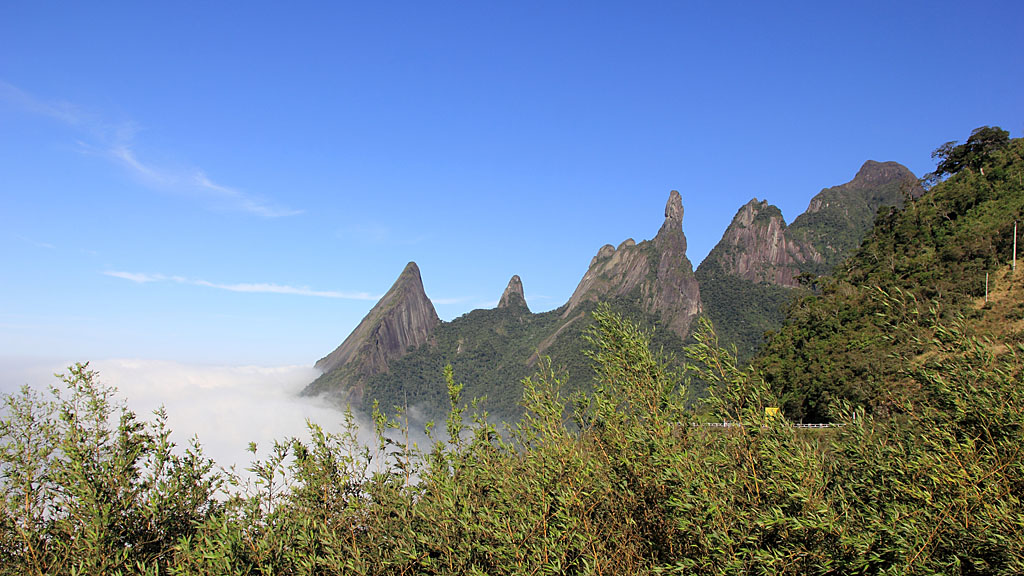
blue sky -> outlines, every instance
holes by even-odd
[[[964,140],[975,126],[999,125],[1018,138],[1024,129],[1024,2],[797,3],[655,2],[67,3],[10,1],[0,4],[0,357],[131,358],[213,364],[310,365],[342,341],[411,259],[419,263],[427,292],[444,320],[496,302],[511,275],[520,274],[531,309],[544,311],[565,303],[600,245],[654,236],[670,189],[682,192],[690,258],[696,266],[716,243],[737,209],[752,197],[769,199],[792,221],[820,189],[850,180],[866,159],[899,161],[919,175],[933,168],[929,152],[947,140]]]

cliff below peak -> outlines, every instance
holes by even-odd
[[[801,273],[801,267],[808,263],[819,264],[824,258],[807,242],[790,238],[787,234],[787,225],[780,210],[766,201],[755,198],[739,209],[720,241],[700,266],[702,272],[724,273],[752,282],[792,287],[797,285],[796,277]]]

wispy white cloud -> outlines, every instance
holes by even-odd
[[[50,243],[37,241],[19,234],[14,234],[14,237],[20,241],[31,245],[35,247],[50,250],[55,250],[56,246]]]
[[[377,300],[381,297],[362,292],[327,291],[311,289],[307,287],[297,287],[265,283],[251,283],[221,284],[200,280],[190,281],[196,285],[235,292],[252,293],[267,293],[322,297],[329,298],[363,300]]]
[[[0,81],[0,99],[29,112],[56,120],[81,132],[88,140],[76,140],[81,150],[107,159],[126,170],[146,186],[199,198],[211,209],[249,213],[264,218],[277,218],[297,215],[304,211],[280,207],[264,197],[215,182],[209,178],[204,170],[195,167],[171,168],[140,159],[136,149],[137,125],[132,121],[111,122],[68,102],[49,102],[38,98],[13,85]]]
[[[448,298],[431,298],[431,302],[435,305],[450,305],[459,304],[467,301],[469,299],[465,297],[450,297]]]
[[[218,197],[223,200],[228,202],[237,209],[267,218],[277,218],[301,214],[303,211],[276,207],[259,198],[230,187],[221,185],[211,181],[203,171],[195,171],[192,180],[201,191]]]
[[[17,87],[8,83],[0,81],[0,99],[1,99],[30,112],[57,120],[69,125],[78,126],[87,123],[91,118],[79,108],[70,103],[61,101],[45,102],[36,98]]]
[[[108,276],[129,280],[133,282],[140,283],[155,282],[164,280],[165,278],[158,275],[156,276],[148,274],[117,271],[108,271],[103,273]]]
[[[364,292],[355,292],[324,290],[317,290],[303,286],[299,287],[269,283],[218,283],[200,279],[193,279],[180,276],[172,276],[161,274],[153,274],[119,271],[104,271],[104,275],[131,281],[139,284],[161,282],[167,282],[211,288],[233,292],[246,293],[261,293],[319,297],[326,298],[373,301],[377,300],[381,297]]]
[[[169,186],[173,185],[173,179],[161,172],[145,164],[138,160],[133,150],[126,144],[119,144],[103,151],[111,158],[136,176],[145,180],[148,185],[162,186]]]

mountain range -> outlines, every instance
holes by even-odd
[[[766,331],[777,330],[782,324],[788,306],[798,293],[801,281],[828,274],[856,248],[871,228],[877,213],[882,206],[902,207],[907,200],[919,197],[924,191],[914,174],[897,162],[878,162],[866,161],[851,182],[822,190],[810,200],[807,210],[787,226],[780,210],[766,201],[755,198],[739,209],[722,238],[697,269],[696,276],[704,296],[705,309],[723,343],[734,345],[741,360],[749,359],[761,348]]]
[[[554,310],[534,314],[528,309],[520,276],[512,276],[495,309],[472,311],[447,323],[440,320],[425,293],[418,266],[410,261],[393,285],[342,344],[315,364],[323,374],[302,391],[307,395],[326,395],[367,409],[376,400],[386,411],[403,406],[430,418],[445,413],[447,399],[441,368],[451,363],[467,397],[486,397],[485,407],[495,418],[507,420],[517,417],[522,378],[531,374],[542,357],[562,371],[567,389],[590,389],[591,379],[584,337],[595,307],[601,302],[652,331],[653,344],[669,351],[682,349],[694,319],[703,314],[712,319],[723,343],[735,346],[742,360],[750,358],[762,345],[764,332],[780,329],[788,306],[807,281],[828,272],[860,244],[882,206],[899,206],[923,193],[916,177],[899,163],[867,161],[850,182],[823,190],[812,198],[806,211],[787,226],[778,208],[756,197],[740,208],[717,245],[695,271],[686,254],[682,200],[678,191],[670,191],[662,225],[655,237],[638,243],[631,239],[600,247],[568,302]]]

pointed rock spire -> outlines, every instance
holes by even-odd
[[[665,220],[654,240],[656,244],[663,246],[670,246],[676,251],[685,255],[686,249],[686,239],[682,229],[682,225],[684,212],[681,195],[678,191],[672,190],[666,204],[665,213]]]
[[[498,309],[505,308],[522,307],[528,309],[525,299],[522,282],[518,275],[514,275],[510,280],[498,304]]]
[[[597,301],[634,294],[639,298],[645,311],[660,316],[665,325],[683,337],[687,334],[691,320],[701,309],[699,289],[694,276],[692,265],[686,256],[686,241],[682,227],[683,213],[682,198],[678,191],[672,190],[666,205],[664,223],[654,239],[637,244],[631,239],[624,242],[617,248],[607,245],[600,249],[565,307],[562,317],[569,318],[584,301]]]
[[[679,192],[673,189],[666,204],[665,213],[666,223],[670,222],[677,226],[681,226],[682,224],[684,212],[681,196]]]
[[[425,294],[419,269],[415,262],[409,262],[394,284],[339,347],[316,363],[315,367],[322,371],[323,375],[304,389],[303,394],[315,394],[331,392],[360,396],[359,383],[368,376],[387,371],[389,362],[402,357],[411,349],[418,347],[428,341],[440,321],[432,304]]]

